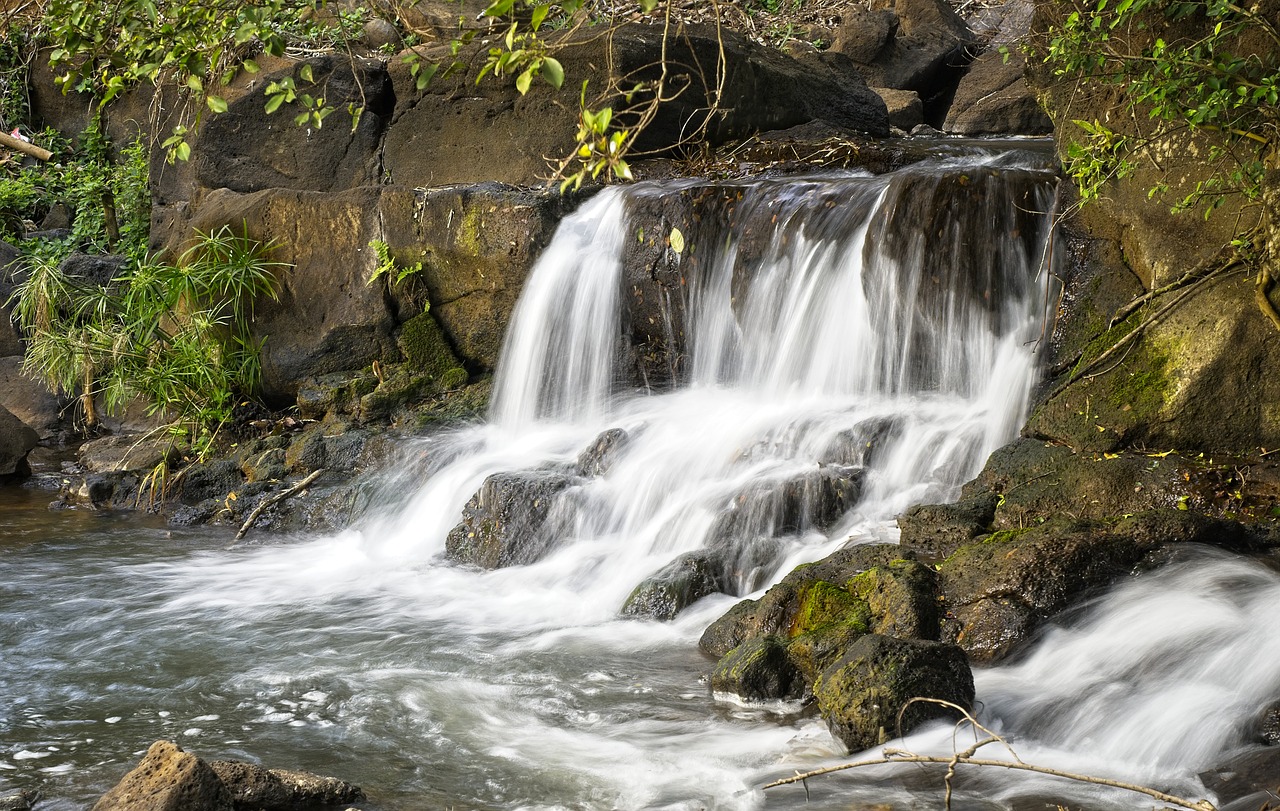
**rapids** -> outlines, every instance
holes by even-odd
[[[177,530],[111,515],[35,514],[31,504],[0,512],[0,789],[41,787],[51,809],[87,808],[157,738],[170,737],[206,758],[239,757],[332,774],[363,784],[377,809],[803,808],[802,789],[758,790],[768,779],[844,756],[819,720],[786,707],[714,701],[700,675],[711,665],[695,647],[702,629],[737,600],[845,544],[896,539],[895,516],[911,504],[949,498],[1023,422],[1056,289],[1050,271],[1053,174],[1042,155],[974,152],[876,177],[841,174],[727,184],[740,202],[732,225],[709,218],[682,235],[688,255],[666,257],[685,270],[679,337],[672,387],[649,386],[634,372],[623,322],[637,207],[698,185],[695,181],[605,189],[565,220],[529,278],[507,336],[489,423],[408,442],[373,483],[376,507],[355,527],[328,537],[279,539],[228,549],[225,532]],[[1018,663],[977,673],[982,718],[1009,735],[1023,757],[1196,791],[1195,772],[1244,742],[1241,708],[1280,685],[1280,671],[1259,652],[1276,642],[1258,619],[1280,593],[1280,577],[1251,563],[1214,557],[1187,562],[1130,582],[1054,628]],[[445,540],[467,501],[493,473],[566,469],[608,430],[629,437],[604,475],[579,477],[551,506],[547,552],[530,564],[480,572],[445,559]],[[681,554],[717,547],[731,563],[733,594],[703,598],[670,622],[623,618],[619,611],[636,584]],[[726,540],[723,520],[746,493],[771,493],[825,468],[861,476],[861,498],[833,520],[783,520],[776,508],[740,511]],[[892,802],[895,808],[940,807],[936,776],[882,770],[809,783],[824,804]],[[956,808],[1012,808],[1037,796],[1072,796],[1094,808],[1134,808],[1132,796],[1023,778],[976,776],[964,786]],[[923,729],[910,745],[948,752],[950,729]]]

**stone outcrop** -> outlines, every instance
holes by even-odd
[[[1043,111],[1025,80],[1025,57],[1013,50],[1007,56],[996,50],[989,50],[978,56],[971,64],[959,83],[943,124],[943,129],[950,133],[973,136],[999,134],[1026,135],[1045,135],[1054,132],[1054,124]]]
[[[553,548],[557,537],[545,527],[557,497],[575,481],[575,477],[554,470],[499,473],[489,476],[478,491],[465,505],[461,522],[451,530],[446,539],[446,554],[453,560],[489,569],[536,562]]]

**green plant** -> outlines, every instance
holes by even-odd
[[[124,275],[104,285],[70,275],[52,259],[30,261],[30,272],[11,297],[16,319],[29,343],[23,369],[55,390],[78,394],[86,427],[93,430],[98,420],[95,402],[100,398],[110,414],[118,412],[135,399],[142,399],[149,413],[167,417],[171,435],[190,444],[200,458],[208,452],[220,426],[229,419],[237,396],[252,393],[260,378],[260,347],[249,332],[256,300],[276,297],[276,275],[287,266],[269,259],[270,247],[224,229],[198,236],[197,242],[172,265],[143,261],[135,263]]]
[[[416,275],[422,271],[423,267],[421,261],[400,267],[391,253],[389,244],[381,240],[374,240],[369,243],[369,248],[373,250],[377,261],[374,269],[367,281],[368,286],[372,286],[380,279],[386,278],[389,284],[396,286],[401,284],[407,279]]]

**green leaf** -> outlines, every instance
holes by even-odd
[[[273,113],[285,102],[285,93],[279,92],[268,97],[265,107],[265,111],[268,115]]]
[[[534,67],[531,66],[519,74],[516,81],[516,89],[523,95],[527,94],[528,90],[530,89],[533,75]]]
[[[208,107],[212,112],[220,114],[226,112],[228,108],[227,102],[221,97],[214,95],[210,95],[206,97],[206,103]]]
[[[424,90],[430,83],[432,79],[436,74],[439,68],[438,64],[428,64],[419,72],[416,78],[415,86],[418,91]]]
[[[313,71],[311,64],[304,64],[299,71],[299,78],[309,83],[314,83]]]
[[[652,13],[658,4],[658,0],[639,0],[639,5],[642,11],[646,14]]]
[[[177,160],[185,162],[189,160],[191,149],[189,143],[184,140],[175,147],[173,153]]]
[[[541,67],[541,76],[547,83],[559,90],[564,83],[564,69],[559,61],[550,57],[544,57]]]
[[[186,84],[188,88],[197,93],[203,92],[203,81],[197,76],[193,74],[187,77]]]
[[[257,74],[260,70],[260,68],[254,60],[246,59],[241,66],[248,74]]]
[[[531,17],[531,29],[537,32],[545,19],[551,7],[550,3],[543,3],[535,7]]]

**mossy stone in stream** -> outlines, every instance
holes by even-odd
[[[710,677],[712,691],[733,694],[750,701],[774,700],[792,700],[802,698],[807,692],[806,680],[787,652],[786,640],[774,634],[750,639],[728,653],[718,662]]]

